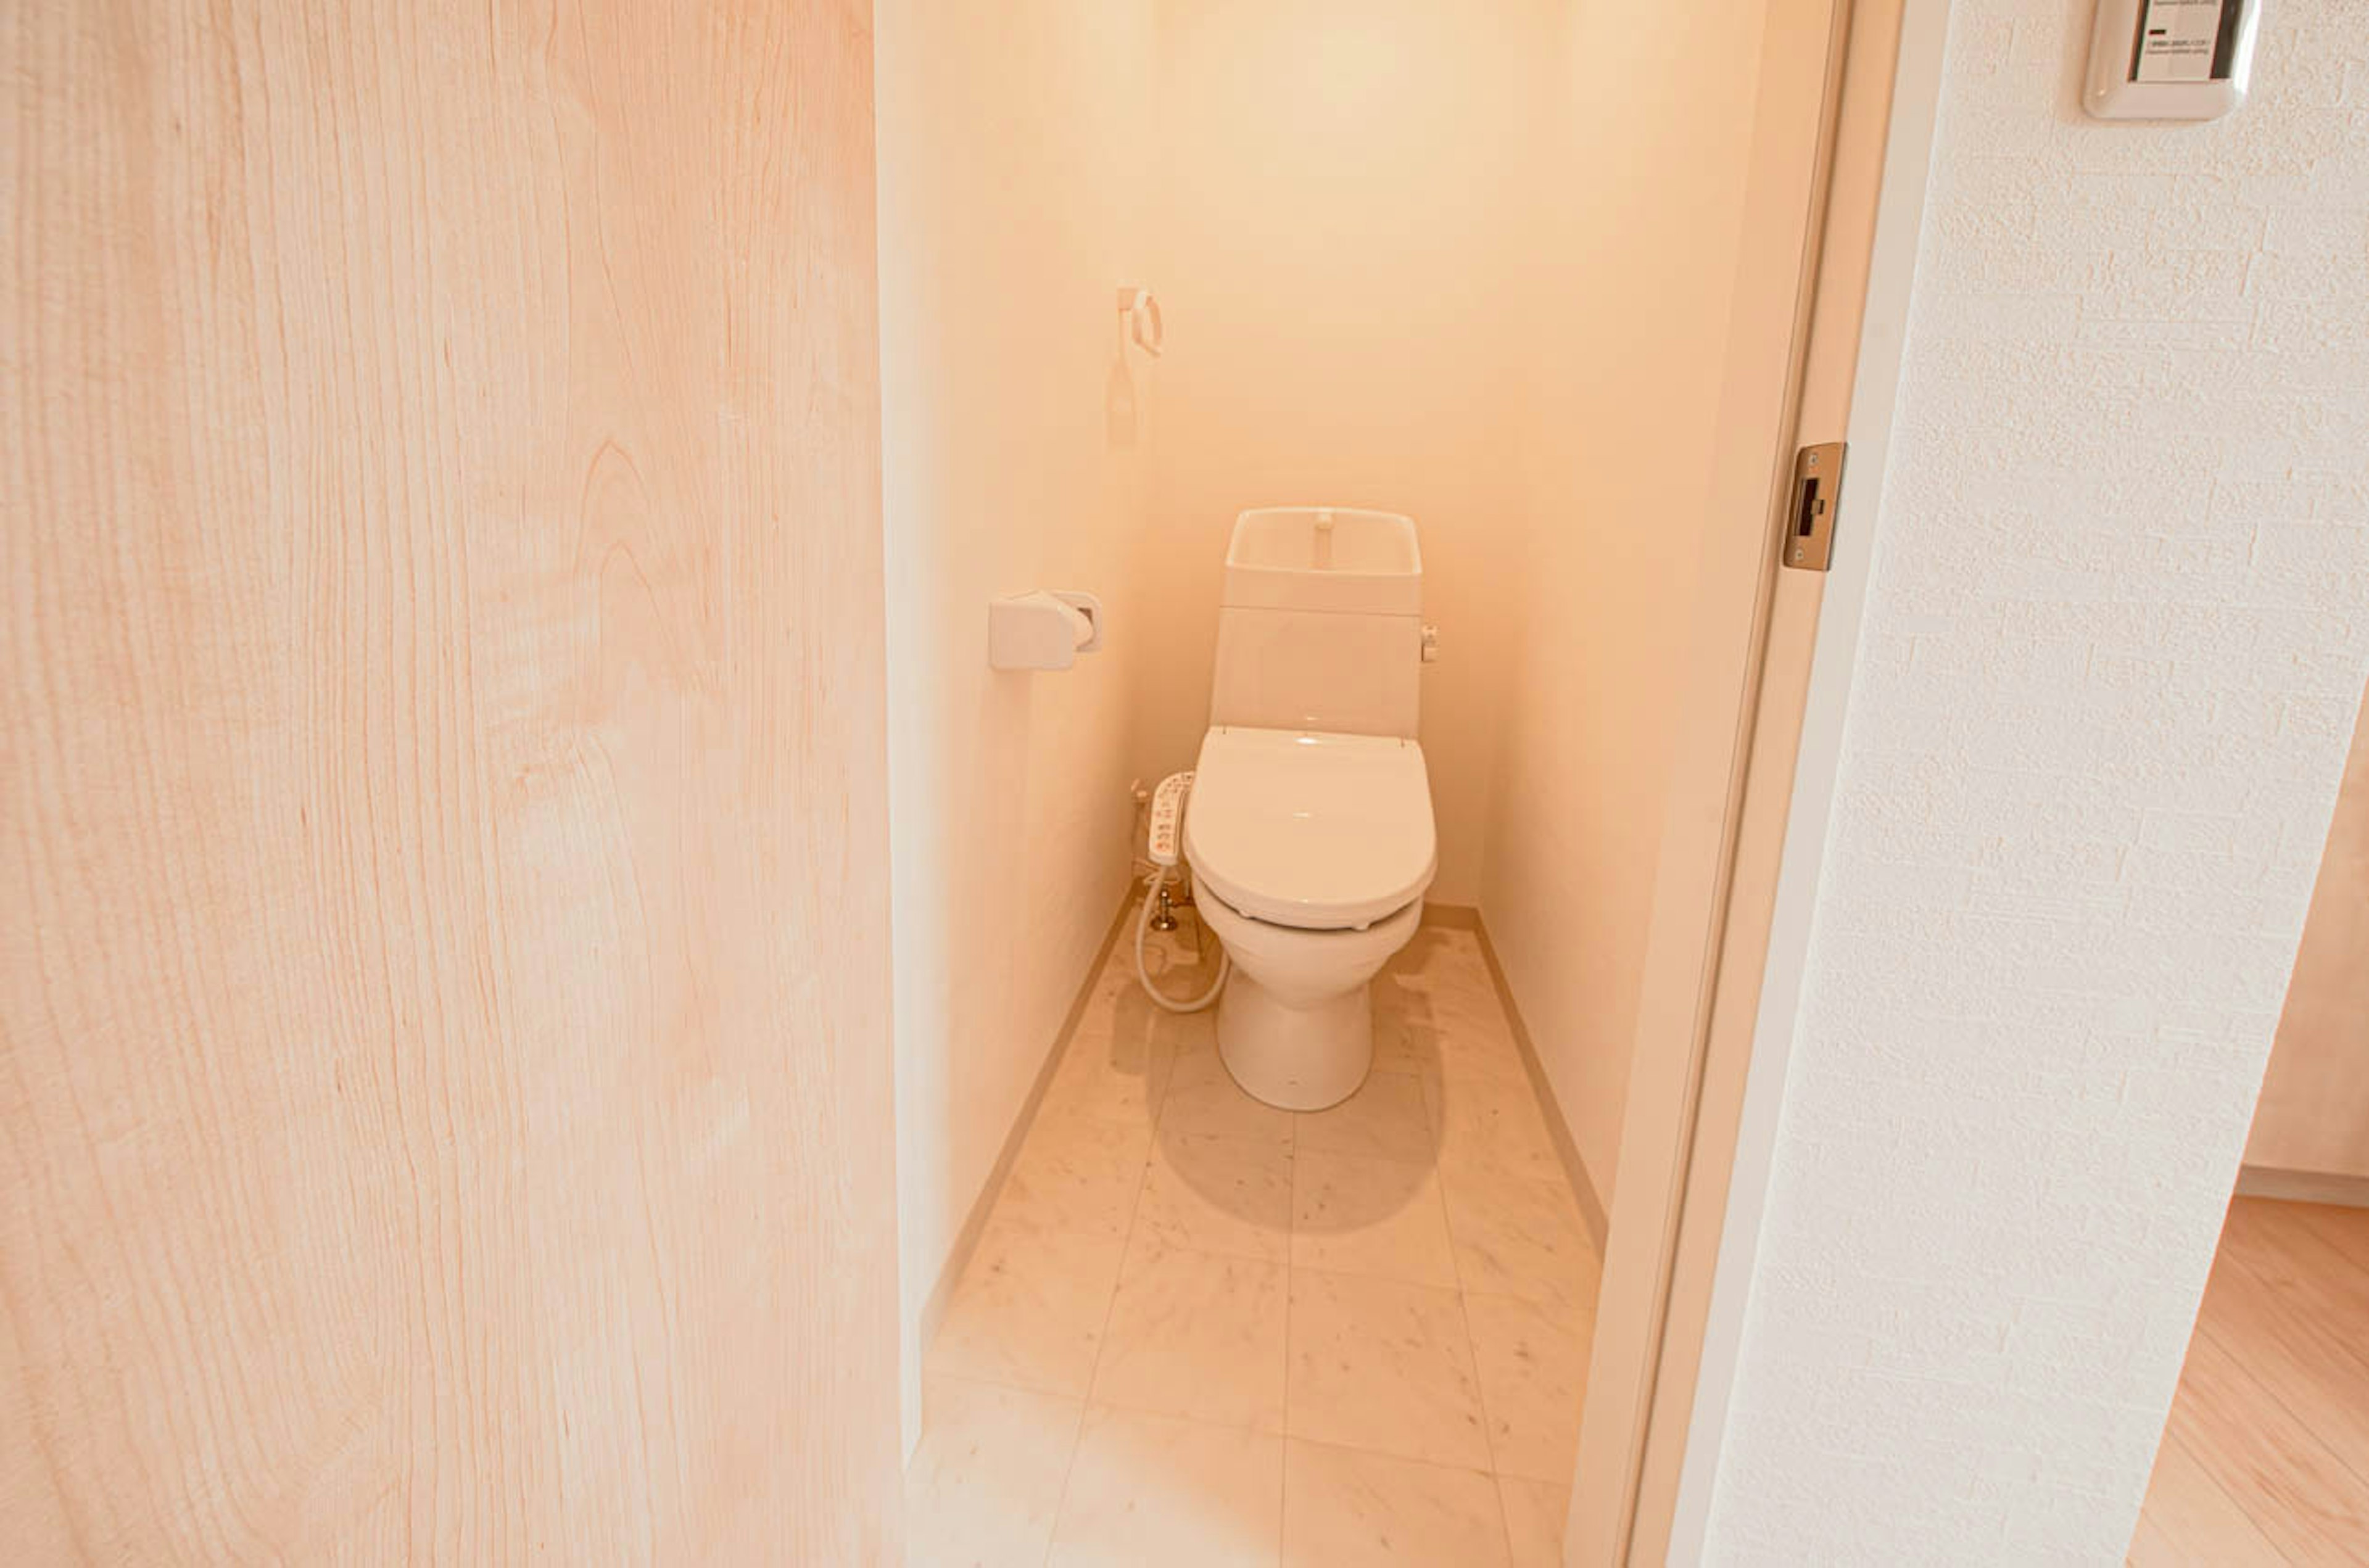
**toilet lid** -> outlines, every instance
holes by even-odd
[[[1184,817],[1183,848],[1197,878],[1228,905],[1253,918],[1303,930],[1360,929],[1412,903],[1428,887],[1436,867],[1435,828],[1424,756],[1416,742],[1401,738],[1218,727],[1206,734]]]

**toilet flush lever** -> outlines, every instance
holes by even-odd
[[[1832,552],[1836,506],[1846,452],[1846,443],[1837,441],[1802,447],[1796,456],[1786,533],[1780,558],[1786,567],[1823,572],[1828,569]]]

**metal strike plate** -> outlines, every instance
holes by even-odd
[[[1845,442],[1836,441],[1804,447],[1797,453],[1781,558],[1784,566],[1804,570],[1827,571],[1832,555],[1836,510],[1846,452]]]

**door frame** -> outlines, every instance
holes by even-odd
[[[1745,231],[1714,456],[1708,540],[1656,883],[1564,1559],[1574,1568],[1695,1562],[1700,1557],[1738,1358],[1841,743],[1921,223],[1947,23],[1947,0],[1769,0]],[[1777,565],[1799,445],[1848,437],[1830,572],[1787,571]]]

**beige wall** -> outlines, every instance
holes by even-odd
[[[2369,702],[2364,702],[2319,871],[2246,1153],[2249,1167],[2349,1178],[2369,1178]]]
[[[1205,727],[1221,561],[1233,514],[1247,505],[1328,502],[1402,509],[1416,518],[1425,563],[1425,616],[1443,629],[1444,657],[1425,677],[1423,730],[1441,843],[1434,900],[1470,905],[1477,895],[1500,687],[1506,666],[1517,486],[1518,320],[1511,290],[1520,262],[1520,211],[1540,197],[1529,148],[1537,62],[1561,0],[1168,0],[1160,6],[1162,291],[1170,330],[1156,439],[1157,481],[1137,765],[1149,777],[1190,766]]]
[[[883,380],[895,916],[900,1262],[910,1436],[922,1312],[1112,917],[1127,876],[1129,681],[1145,644],[1127,587],[1143,509],[1147,437],[1111,417],[1114,375],[1127,375],[1140,412],[1153,379],[1140,353],[1120,361],[1116,289],[1146,277],[1150,36],[1150,0],[881,1],[877,21]],[[1101,592],[1112,615],[1104,650],[1061,672],[995,672],[987,664],[988,600],[1039,587]]]
[[[1521,519],[1495,582],[1518,624],[1500,692],[1485,698],[1505,733],[1479,904],[1596,1193],[1608,1203],[1630,1063],[1677,702],[1684,666],[1740,226],[1760,36],[1758,6],[1743,21],[1708,7],[1584,6],[1574,8],[1551,60],[1552,119],[1543,144],[1551,177],[1527,182],[1539,223],[1526,293],[1525,394],[1516,410],[1524,462],[1511,514]]]
[[[577,4],[566,14],[444,1],[380,7],[34,2],[0,19],[0,220],[13,246],[0,295],[0,1553],[12,1562],[880,1562],[896,1554],[887,919],[869,52],[864,4]]]

